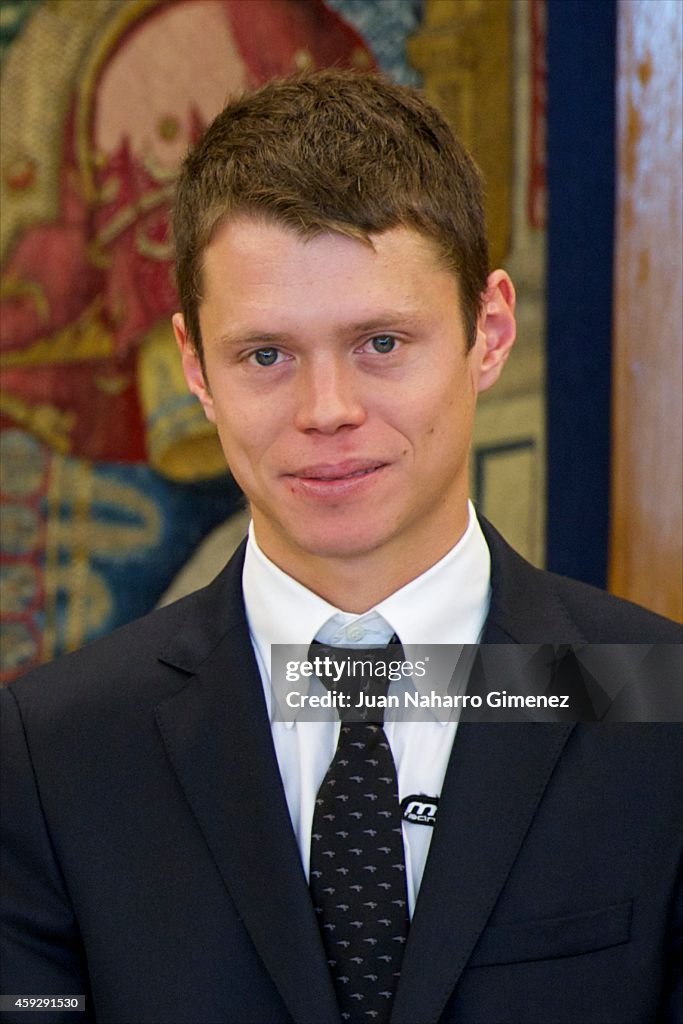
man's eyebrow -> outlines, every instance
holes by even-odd
[[[336,334],[363,334],[378,330],[386,330],[396,326],[415,327],[424,324],[424,317],[419,314],[403,310],[386,310],[359,321],[336,325],[332,328]],[[255,345],[275,345],[285,343],[293,337],[295,332],[280,331],[254,330],[227,332],[215,338],[217,344],[232,347]]]
[[[424,316],[404,310],[386,310],[372,316],[371,318],[349,325],[348,329],[353,332],[364,333],[375,330],[385,329],[392,326],[404,326],[411,327],[421,325],[424,321]]]
[[[291,336],[286,333],[280,333],[256,330],[242,332],[238,331],[226,333],[217,337],[215,340],[217,344],[229,347],[235,347],[254,344],[273,345],[287,340]]]

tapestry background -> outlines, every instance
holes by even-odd
[[[177,307],[169,242],[168,205],[179,159],[232,92],[295,69],[332,64],[384,69],[399,81],[422,84],[459,129],[484,168],[495,264],[504,261],[519,284],[522,344],[503,388],[482,403],[473,462],[474,485],[482,504],[519,548],[541,563],[543,522],[542,294],[544,241],[543,90],[543,5],[540,1],[428,0],[110,0],[1,0],[2,136],[0,253],[2,257],[2,389],[0,397],[2,560],[0,567],[2,682],[10,681],[34,664],[81,645],[212,576],[221,568],[245,525],[240,494],[225,470],[214,432],[184,386],[169,320]]]

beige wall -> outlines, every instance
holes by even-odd
[[[623,0],[618,6],[617,102],[618,108],[618,183],[616,230],[613,427],[612,517],[609,583],[612,591],[676,619],[683,617],[683,336],[681,163],[683,114],[681,6],[679,0]]]

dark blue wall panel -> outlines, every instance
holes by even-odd
[[[548,0],[548,173],[549,203],[547,300],[548,306],[547,390],[548,404],[548,507],[547,564],[551,569],[603,587],[606,581],[609,511],[610,402],[615,154],[615,87],[616,5],[610,0]]]

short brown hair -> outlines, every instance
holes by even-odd
[[[203,253],[220,223],[233,214],[253,214],[291,228],[305,237],[331,231],[369,241],[369,236],[399,226],[413,228],[434,241],[446,265],[456,273],[468,345],[475,343],[477,319],[488,272],[488,253],[479,170],[440,113],[414,88],[401,86],[374,74],[339,70],[323,70],[273,81],[228,103],[184,161],[177,184],[174,215],[177,281],[187,331],[201,358],[202,346],[199,318]]]

